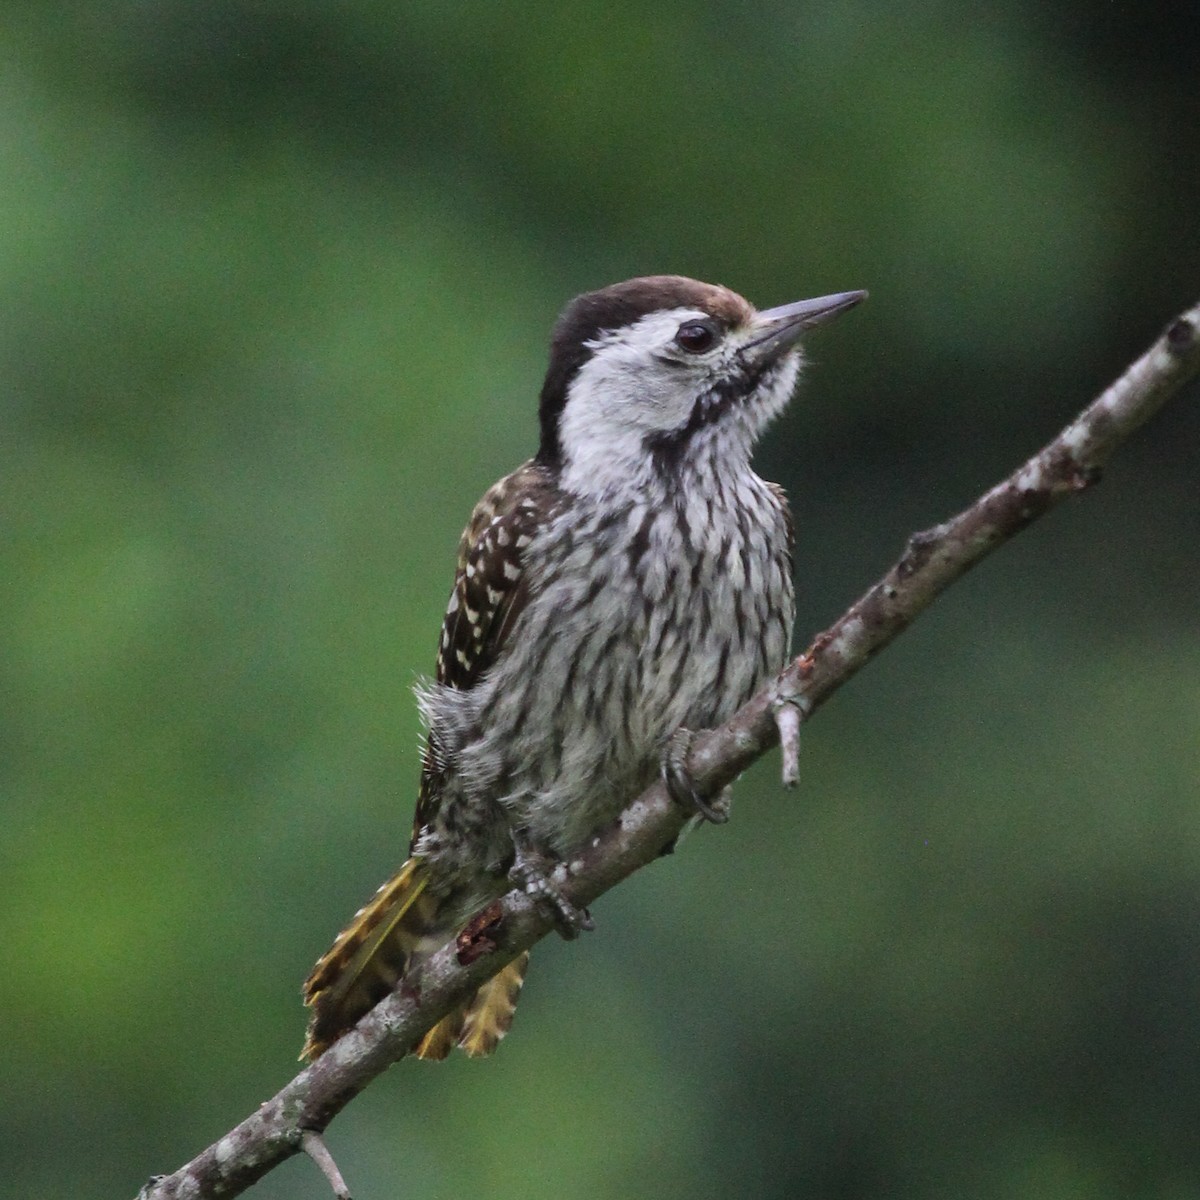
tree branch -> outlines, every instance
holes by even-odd
[[[1049,509],[1094,483],[1113,451],[1200,370],[1200,308],[1199,304],[1174,320],[1157,342],[1071,424],[1015,472],[951,520],[911,537],[900,560],[806,651],[724,725],[696,739],[688,765],[699,787],[711,796],[785,736],[785,775],[793,782],[800,724],[969,568]],[[525,894],[514,890],[498,901],[378,1005],[350,1032],[245,1120],[173,1175],[155,1177],[139,1192],[139,1200],[186,1200],[237,1195],[290,1155],[321,1144],[305,1134],[322,1132],[335,1115],[375,1077],[400,1058],[432,1025],[518,954],[551,931],[552,923]],[[593,838],[562,871],[562,889],[576,904],[586,905],[663,852],[680,833],[686,818],[658,783],[629,805],[616,822]]]

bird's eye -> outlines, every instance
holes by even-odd
[[[675,337],[676,344],[686,351],[693,354],[703,353],[712,348],[717,339],[717,332],[709,322],[699,320],[687,321],[679,327]]]

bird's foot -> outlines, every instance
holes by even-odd
[[[508,873],[511,881],[552,917],[559,933],[565,940],[574,940],[580,933],[594,930],[594,923],[587,909],[573,904],[563,893],[553,876],[560,868],[565,875],[564,865],[552,856],[532,846],[527,839],[519,836],[514,838],[515,859]]]
[[[727,786],[714,798],[707,798],[699,791],[686,763],[697,734],[681,726],[671,737],[664,753],[661,772],[663,781],[672,799],[690,814],[714,824],[724,824],[729,818],[732,796],[731,789]]]

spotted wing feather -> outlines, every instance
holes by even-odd
[[[541,526],[556,512],[562,499],[547,470],[535,462],[529,462],[493,486],[478,504],[460,539],[456,577],[444,618],[436,665],[437,682],[461,690],[471,689],[494,662],[529,597],[529,581],[526,569],[526,552]],[[437,811],[444,771],[436,744],[431,740],[425,752],[420,790],[414,821],[413,844]]]
[[[463,690],[472,687],[495,660],[529,595],[525,550],[562,500],[545,469],[531,462],[496,484],[482,499],[461,537],[455,581],[444,621],[436,672],[438,683]],[[315,1058],[395,986],[406,970],[413,950],[438,922],[436,888],[430,888],[430,864],[413,856],[358,914],[314,969],[304,987],[305,1002],[313,1011],[303,1057]],[[510,1025],[528,957],[521,956],[484,985],[468,1004],[452,1013],[430,1031],[413,1051],[421,1058],[443,1058],[457,1042],[471,1057],[491,1053]],[[414,829],[414,841],[436,812],[445,767],[432,741],[426,752]]]

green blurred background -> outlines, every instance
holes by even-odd
[[[807,387],[760,452],[761,470],[788,484],[798,515],[799,640],[825,625],[893,560],[907,534],[958,509],[1053,433],[1200,291],[1198,26],[1193,3],[787,3],[441,4],[79,1],[0,5],[0,295],[0,745],[2,920],[0,1190],[15,1197],[121,1197],[192,1156],[290,1078],[304,1027],[298,985],[335,930],[404,855],[419,766],[411,682],[431,667],[457,532],[480,491],[531,451],[547,331],[572,294],[638,273],[675,271],[729,284],[761,305],[867,286],[871,303],[812,339]],[[599,904],[594,936],[539,947],[513,1035],[488,1063],[400,1064],[336,1121],[329,1139],[357,1197],[1193,1198],[1200,1193],[1200,623],[1196,389],[1122,450],[1101,487],[1040,523],[966,580],[820,714],[806,736],[801,789],[783,794],[771,760],[743,780],[732,826],[706,832]],[[329,1195],[310,1163],[293,1159],[256,1188],[263,1200]]]

